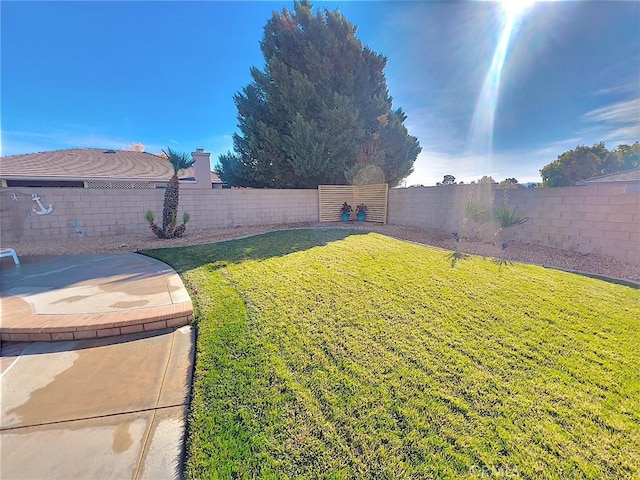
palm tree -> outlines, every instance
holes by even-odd
[[[183,224],[176,228],[177,215],[179,198],[179,187],[178,172],[183,169],[190,168],[195,164],[195,160],[189,155],[185,153],[179,154],[175,152],[170,148],[161,151],[172,165],[174,173],[167,186],[164,196],[162,223],[162,228],[159,228],[153,221],[153,214],[150,210],[146,214],[146,218],[150,225],[151,230],[160,238],[172,238],[182,236],[185,230],[185,225],[190,217],[185,213],[183,220]]]

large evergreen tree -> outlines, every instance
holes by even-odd
[[[224,181],[232,185],[279,188],[314,188],[320,184],[368,183],[387,182],[394,186],[412,172],[414,162],[421,149],[416,138],[409,135],[403,123],[407,119],[402,109],[393,110],[384,74],[387,59],[361,44],[355,35],[357,30],[339,11],[319,10],[314,14],[308,0],[294,2],[294,11],[275,12],[266,25],[261,47],[265,60],[264,72],[254,67],[250,70],[253,81],[234,96],[241,134],[234,135],[234,151],[220,156],[216,170]]]

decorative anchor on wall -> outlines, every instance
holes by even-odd
[[[40,208],[40,210],[39,211],[34,208],[31,208],[33,212],[39,215],[46,215],[50,213],[54,210],[54,206],[50,203],[48,208],[45,208],[41,201],[40,202],[40,197],[36,194],[32,194],[32,198],[37,204]]]

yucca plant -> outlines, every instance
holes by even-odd
[[[156,236],[160,238],[164,238],[163,234],[159,228],[155,223],[155,217],[152,211],[148,210],[145,214],[145,218],[149,224],[149,226],[152,231]]]
[[[463,236],[470,240],[480,241],[486,236],[487,224],[490,219],[490,209],[482,202],[478,201],[474,201],[470,195],[468,200],[464,207],[463,232]]]
[[[470,219],[478,223],[484,223],[489,217],[486,206],[482,203],[470,200],[465,204],[465,216]]]
[[[175,228],[179,198],[179,187],[178,172],[183,169],[189,168],[193,166],[195,161],[191,156],[185,153],[179,154],[168,147],[166,151],[162,150],[173,167],[174,173],[170,180],[164,195],[163,216],[162,230],[167,234],[171,234]]]
[[[183,215],[183,223],[175,229],[173,233],[174,237],[181,237],[184,233],[186,228],[186,224],[187,224],[190,218],[190,214],[185,212]]]
[[[176,228],[176,222],[179,199],[179,185],[178,172],[183,169],[190,168],[195,164],[195,160],[189,155],[185,153],[179,154],[175,152],[170,148],[161,151],[172,165],[174,173],[169,182],[165,191],[163,204],[162,227],[158,227],[153,221],[153,213],[149,210],[144,216],[149,223],[151,229],[158,238],[171,238],[183,236],[189,217],[185,212],[183,224]]]

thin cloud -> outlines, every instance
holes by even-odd
[[[605,135],[604,140],[616,146],[622,144],[631,144],[640,139],[640,124],[636,124],[619,128],[609,132]]]
[[[595,109],[588,112],[583,115],[583,119],[587,121],[594,122],[621,123],[636,123],[640,122],[640,97],[631,100],[618,102]]]
[[[588,135],[596,141],[606,141],[615,146],[621,144],[630,144],[640,139],[640,96],[634,99],[617,102],[597,108],[586,113],[581,118],[595,125],[582,130],[584,135]]]
[[[631,81],[627,83],[599,89],[591,93],[591,94],[596,96],[601,95],[622,94],[626,94],[631,93],[637,91],[637,81]]]

